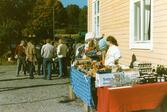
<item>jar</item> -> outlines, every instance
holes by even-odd
[[[150,82],[150,78],[147,76],[145,77],[144,78],[146,83],[149,83]]]
[[[153,76],[153,81],[154,83],[158,81],[157,80],[156,76]]]
[[[157,82],[161,82],[161,77],[157,77]]]
[[[149,78],[149,82],[152,83],[154,83],[154,77],[150,76]]]
[[[165,82],[165,77],[163,75],[161,78],[161,82]]]
[[[165,81],[167,81],[167,75],[163,76],[165,77]]]
[[[140,82],[139,80],[140,85],[141,84],[144,84],[145,82],[145,81],[144,77],[139,77]]]

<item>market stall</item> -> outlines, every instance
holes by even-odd
[[[108,49],[105,55],[105,61],[102,57],[103,55],[103,50],[99,50],[94,43],[94,40],[86,38],[87,44],[77,49],[82,49],[77,53],[77,57],[71,67],[71,83],[73,91],[82,101],[90,107],[97,107],[98,112],[126,112],[144,110],[154,109],[158,107],[163,101],[167,94],[167,68],[160,66],[157,67],[155,71],[152,66],[152,63],[148,62],[142,62],[138,63],[132,57],[132,63],[133,67],[130,67],[126,64],[120,64],[119,61],[121,57],[120,51],[118,47],[118,44],[115,38],[111,36],[107,37]],[[98,98],[98,101],[95,100]]]
[[[149,110],[158,108],[158,106],[160,106],[167,94],[167,82],[162,82],[164,83],[157,83],[138,85],[132,86],[120,88],[109,88],[111,87],[98,88],[98,112],[127,112],[143,110]],[[159,108],[162,109],[159,111],[163,112],[163,108]]]
[[[97,105],[97,89],[95,86],[95,77],[97,69],[96,63],[100,68],[100,64],[99,57],[96,53],[97,53],[97,50],[94,43],[94,34],[90,32],[89,34],[88,32],[85,38],[85,42],[88,44],[82,44],[77,48],[76,49],[76,58],[72,65],[71,66],[70,75],[72,91],[78,97],[82,100],[87,107],[85,108],[91,108],[95,109]],[[90,110],[88,109],[84,109],[88,111]]]
[[[95,89],[94,82],[94,78],[89,76],[87,76],[82,72],[73,67],[71,69],[71,83],[73,90],[73,91],[77,97],[78,97],[85,103],[89,106],[93,106],[91,107],[95,106],[93,98],[94,93]]]

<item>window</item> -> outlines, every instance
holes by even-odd
[[[130,21],[131,25],[130,26],[130,35],[131,33],[130,42],[130,48],[135,48],[150,49],[152,48],[152,44],[151,40],[152,42],[151,33],[151,19],[152,15],[151,14],[151,0],[131,0],[131,10],[130,10],[131,12],[130,19],[131,17]]]
[[[100,31],[99,22],[99,0],[94,0],[93,3],[93,31],[95,34],[95,36],[99,36]]]

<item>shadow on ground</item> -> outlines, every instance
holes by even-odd
[[[29,86],[15,87],[6,87],[0,88],[0,92],[8,91],[12,91],[22,89],[33,88],[40,87],[53,86],[58,85],[62,85],[69,84],[69,82],[64,82],[66,83],[60,83],[52,84],[48,84],[34,85]]]
[[[49,100],[53,100],[66,97],[67,96],[57,96],[59,97],[55,97],[43,99],[30,101],[19,102],[13,103],[0,104],[0,106],[4,106],[13,105],[23,104],[32,103],[40,102]]]
[[[8,81],[21,80],[28,79],[28,77],[24,77],[26,78],[18,78],[6,79],[0,79],[0,81]]]

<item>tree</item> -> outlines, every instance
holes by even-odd
[[[58,0],[47,0],[45,1],[47,5],[47,6],[53,8],[54,12],[54,18],[55,28],[58,29],[64,27],[66,24],[66,16],[67,18],[66,14],[65,9],[62,3]]]
[[[83,7],[80,11],[79,18],[79,31],[82,32],[87,32],[87,6]]]
[[[34,34],[38,37],[53,37],[54,30],[59,31],[66,33],[77,33],[80,31],[86,31],[87,27],[86,22],[87,24],[86,14],[87,16],[87,7],[80,9],[79,6],[75,5],[70,5],[65,8],[64,7],[60,0],[0,0],[0,45],[5,46],[3,47],[11,45],[11,42],[15,42],[21,39],[30,35]]]
[[[55,4],[54,8],[55,10],[55,28],[57,29],[64,28],[66,26],[67,22],[67,17],[65,9],[63,6],[63,5],[60,1],[56,1]]]
[[[66,24],[66,15],[65,10],[61,2],[57,0],[37,0],[35,4],[31,16],[32,14],[32,17],[28,24],[26,29],[24,29],[23,33],[26,35],[30,34],[28,33],[33,33],[37,35],[39,37],[53,37],[54,30],[57,29],[64,28]],[[54,21],[53,19],[54,17]]]
[[[1,19],[2,21],[7,19],[8,18],[16,20],[22,22],[20,23],[24,23],[30,18],[29,15],[29,11],[30,13],[33,6],[34,1],[37,1],[35,0],[1,0],[0,5],[0,11]]]
[[[36,0],[1,0],[0,3],[0,46],[3,46],[3,50],[2,48],[1,53],[5,52],[6,47],[7,48],[11,48],[11,44],[15,42],[20,39],[21,39],[21,31],[25,26],[30,17],[30,13],[34,2]]]
[[[38,36],[39,37],[50,36],[54,35],[52,33],[52,18],[51,20],[52,15],[52,11],[51,7],[48,7],[45,0],[37,0],[34,5],[34,7],[31,13],[31,18],[28,23],[26,27],[23,31],[23,34],[26,36],[34,34]]]
[[[68,27],[70,31],[69,33],[74,33],[78,32],[79,22],[79,16],[80,10],[79,6],[75,5],[68,5],[66,8],[68,23]]]

